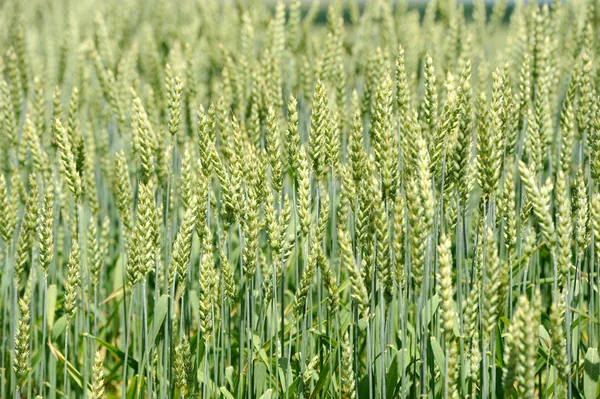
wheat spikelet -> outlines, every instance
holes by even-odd
[[[91,396],[92,399],[104,399],[104,358],[100,351],[96,351],[94,358],[93,370],[92,371],[93,379],[92,377]]]

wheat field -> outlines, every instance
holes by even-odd
[[[422,9],[410,7],[405,0],[270,1],[256,0],[3,0],[0,11],[0,398],[181,399],[570,398],[600,398],[600,99],[600,1],[592,0],[555,1],[547,4],[476,0],[469,9],[453,0],[432,0]]]

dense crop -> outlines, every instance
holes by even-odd
[[[598,108],[600,11],[595,0],[556,1],[549,5],[496,2],[489,13],[481,0],[467,13],[452,0],[433,0],[421,14],[404,2],[335,0],[325,8],[318,3],[243,1],[112,0],[108,1],[6,0],[0,12],[0,398],[444,398],[596,398],[599,394],[600,356],[600,112]]]

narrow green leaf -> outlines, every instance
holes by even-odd
[[[600,374],[600,359],[597,348],[593,348],[589,347],[587,351],[585,356],[584,365],[584,393],[585,399],[596,399],[597,397],[599,376]]]
[[[254,369],[254,380],[257,387],[261,387],[265,385],[264,384],[267,378],[267,367],[264,363],[256,362]]]
[[[55,314],[57,297],[57,286],[54,284],[52,284],[47,287],[46,300],[46,308],[47,326],[49,331],[52,331],[54,323]]]
[[[430,299],[428,301],[426,305],[422,310],[422,318],[425,325],[428,325],[431,321],[441,301],[441,298],[436,294]]]
[[[166,317],[168,310],[170,296],[165,294],[160,297],[157,302],[155,308],[155,316],[153,322],[154,327],[153,328],[154,333],[153,338],[155,342],[161,328],[161,327]]]
[[[431,348],[434,355],[434,357],[438,366],[441,371],[445,370],[445,356],[444,351],[436,338],[432,336],[430,340],[431,344]]]
[[[110,352],[124,362],[125,357],[125,353],[118,348],[102,339],[101,339],[90,334],[84,333],[83,336],[86,337],[91,338],[95,340],[103,346]],[[130,354],[127,358],[127,363],[134,371],[136,374],[138,370],[138,361],[133,358]]]
[[[225,399],[235,399],[233,395],[229,392],[226,387],[220,387],[220,391],[223,395]]]
[[[52,330],[52,341],[56,341],[62,334],[65,331],[66,327],[66,315],[64,315],[58,319],[54,324]]]
[[[138,387],[137,381],[139,377],[138,375],[134,375],[130,381],[126,396],[127,399],[133,399],[137,397],[137,385]]]
[[[67,367],[68,372],[72,379],[80,388],[83,388],[83,382],[82,384],[83,379],[81,373],[68,361],[66,361]],[[48,343],[48,346],[51,352],[57,360],[64,364],[65,362],[65,358],[63,353],[55,347],[52,343]]]
[[[399,378],[399,361],[398,363],[399,356],[394,353],[392,362],[386,374],[386,394],[388,399],[395,398],[395,389],[397,385]]]

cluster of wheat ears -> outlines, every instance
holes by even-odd
[[[126,0],[5,0],[0,5],[0,398],[220,398],[573,398],[596,399],[599,394],[600,290],[600,67],[600,1],[582,0],[545,4],[498,1],[489,9],[479,0],[467,11],[453,0],[433,0],[420,10],[388,0],[313,2]]]

